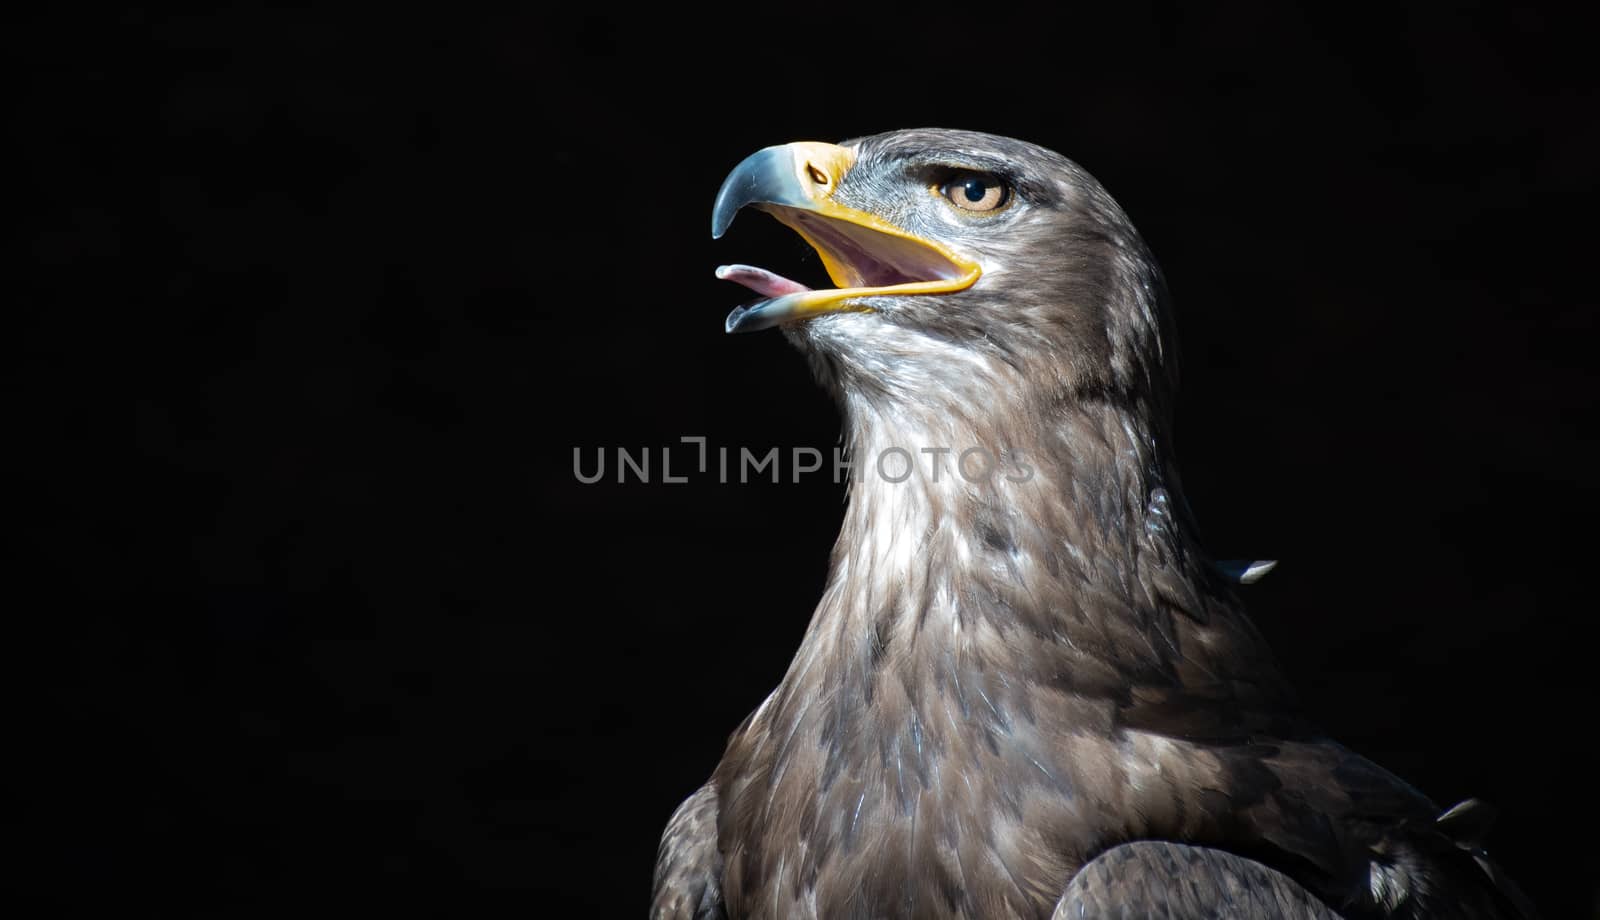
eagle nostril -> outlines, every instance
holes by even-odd
[[[829,184],[830,179],[827,173],[813,164],[808,163],[806,168],[809,176],[812,181],[819,185],[825,186]]]

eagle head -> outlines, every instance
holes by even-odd
[[[721,266],[717,276],[744,284],[764,297],[730,313],[725,328],[733,333],[780,327],[809,355],[825,383],[872,402],[947,409],[981,396],[992,409],[997,397],[1018,408],[1097,398],[1163,410],[1176,372],[1168,308],[1159,269],[1126,215],[1098,182],[1070,159],[1036,145],[983,133],[934,128],[891,132],[834,144],[803,142],[766,148],[743,160],[726,179],[714,204],[713,235],[719,238],[744,206],[766,211],[802,236],[818,253],[836,289],[812,289],[763,269],[740,265]]]

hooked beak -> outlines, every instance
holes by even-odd
[[[913,235],[874,215],[836,203],[832,197],[856,160],[854,150],[830,144],[803,142],[765,148],[743,160],[727,177],[717,195],[712,221],[712,238],[721,238],[740,209],[750,206],[770,213],[815,248],[836,288],[815,290],[762,269],[740,265],[721,266],[717,277],[736,281],[764,295],[764,299],[735,309],[726,320],[727,332],[746,332],[835,312],[871,312],[860,299],[885,295],[918,295],[948,293],[969,288],[982,274],[978,264],[936,241]]]

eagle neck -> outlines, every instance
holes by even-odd
[[[985,662],[1018,677],[1079,669],[1104,670],[1103,642],[1074,640],[1125,626],[1146,632],[1167,599],[1148,592],[1152,583],[1196,604],[1208,585],[1161,442],[1162,432],[1142,403],[1076,392],[1034,402],[1051,410],[1000,430],[979,422],[995,415],[991,404],[969,413],[948,405],[932,412],[868,397],[846,398],[852,461],[849,507],[833,554],[826,590],[791,673],[870,696],[883,671],[947,668],[961,662]]]

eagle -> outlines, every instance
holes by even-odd
[[[919,128],[831,144],[806,142],[767,147],[739,163],[720,188],[712,213],[714,238],[747,206],[769,213],[814,247],[836,288],[812,288],[753,265],[724,265],[717,274],[761,295],[727,316],[727,332],[780,328],[841,407],[850,459],[848,504],[820,602],[782,682],[733,733],[711,778],[672,814],[659,845],[652,899],[653,918],[1532,917],[1533,906],[1482,849],[1492,812],[1475,799],[1443,811],[1410,784],[1323,734],[1305,714],[1236,593],[1264,567],[1218,564],[1201,549],[1174,463],[1172,411],[1177,382],[1174,317],[1160,269],[1128,218],[1102,185],[1071,160],[1034,144],[978,132]]]

